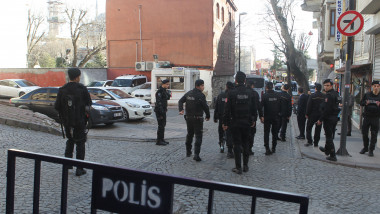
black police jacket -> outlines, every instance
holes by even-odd
[[[284,91],[280,91],[282,92],[278,93],[280,97],[281,109],[280,116],[282,117],[286,117],[286,118],[290,117],[292,113],[292,109],[291,96],[288,92]]]
[[[214,121],[217,121],[218,119],[222,119],[224,113],[225,105],[225,104],[227,97],[228,90],[225,91],[220,93],[217,98],[214,113]]]
[[[225,108],[223,119],[223,124],[227,126],[240,127],[250,127],[257,119],[257,105],[255,100],[255,96],[252,89],[246,88],[244,84],[238,84],[235,88],[229,91],[226,103]]]
[[[282,109],[281,110],[280,98],[279,94],[272,90],[267,90],[267,92],[263,95],[262,96],[261,103],[261,107],[259,107],[263,110],[260,112],[259,110],[260,116],[260,117],[264,117],[265,120],[269,120],[278,118]]]
[[[316,91],[316,92],[309,96],[306,109],[306,113],[304,113],[308,116],[314,116],[319,118],[321,114],[320,107],[322,103],[323,103],[325,99],[325,95],[322,93],[318,91]]]
[[[297,109],[297,113],[300,115],[305,115],[307,106],[308,98],[309,96],[305,94],[301,94],[299,97]]]
[[[169,99],[170,101],[170,95],[169,91],[164,88],[161,85],[160,87],[157,91],[155,95],[156,101],[154,112],[155,110],[156,114],[161,115],[165,114],[167,111],[167,104]]]
[[[186,103],[186,116],[192,117],[193,116],[201,117],[203,116],[203,112],[205,112],[206,116],[206,118],[210,118],[210,114],[209,109],[205,96],[199,89],[195,88],[194,89],[186,93],[178,102],[179,109],[180,113],[183,109],[184,111],[183,104]]]
[[[379,107],[376,103],[376,102],[380,102],[380,94],[376,95],[372,93],[374,92],[369,92],[365,94],[360,103],[361,106],[364,106],[364,109],[363,116],[368,117],[380,117],[380,111]]]
[[[336,118],[337,118],[338,115],[340,111],[339,107],[339,103],[340,101],[338,93],[332,89],[326,92],[326,93],[324,102],[322,102],[321,107],[321,115],[319,121],[321,121],[321,122],[327,119]]]
[[[78,97],[78,102],[75,102],[76,108],[80,110],[79,111],[78,118],[77,119],[80,124],[85,121],[86,117],[86,106],[91,106],[92,102],[90,95],[87,89],[83,84],[74,82],[70,82],[59,88],[59,89],[54,107],[60,114],[65,116],[66,112],[61,112],[66,108],[62,105],[65,105],[63,99],[64,95],[71,94],[76,96],[74,97]]]

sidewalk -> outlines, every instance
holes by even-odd
[[[369,157],[367,153],[363,155],[359,153],[363,147],[362,136],[360,132],[356,127],[352,126],[352,136],[346,136],[346,147],[348,152],[350,156],[341,156],[337,155],[338,162],[329,161],[325,159],[326,157],[324,153],[323,153],[316,147],[311,146],[307,147],[303,145],[307,143],[307,140],[299,140],[295,138],[299,133],[297,122],[296,115],[293,115],[291,119],[294,136],[292,136],[296,146],[298,147],[302,155],[309,158],[326,162],[333,164],[343,165],[345,166],[363,168],[380,170],[380,150],[377,146],[374,152],[374,157]],[[335,137],[334,141],[336,152],[340,147],[340,135],[337,134],[341,132],[341,122],[338,122],[337,129],[335,133]],[[325,137],[323,128],[322,128],[320,141],[318,146],[325,146]],[[314,132],[313,129],[312,136]]]

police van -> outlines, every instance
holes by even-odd
[[[269,80],[263,76],[257,75],[248,74],[246,78],[246,82],[253,82],[254,84],[254,90],[259,93],[260,100],[261,102],[261,97],[265,92],[265,86],[266,84]]]

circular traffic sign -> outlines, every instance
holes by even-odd
[[[347,11],[342,14],[339,18],[337,22],[337,25],[339,32],[346,36],[353,36],[360,32],[362,29],[364,25],[364,19],[362,15],[359,12],[350,10],[352,11]]]

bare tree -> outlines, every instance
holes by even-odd
[[[71,67],[82,67],[95,55],[101,51],[106,49],[105,32],[105,20],[95,20],[91,22],[86,22],[85,19],[87,12],[86,10],[78,9],[66,9],[65,12],[67,16],[70,29],[71,39],[73,48],[72,53],[73,55],[71,63]],[[81,58],[83,58],[78,65],[79,54],[79,50],[82,46],[85,52]]]
[[[36,46],[41,40],[45,34],[45,32],[39,33],[39,29],[41,25],[44,21],[44,18],[41,16],[37,16],[39,15],[32,14],[31,10],[28,11],[28,15],[27,34],[27,56],[28,66],[29,68],[33,68],[36,64],[38,60],[38,57],[39,53],[35,49]]]
[[[310,45],[310,41],[303,40],[299,43],[299,49],[296,48],[295,44],[295,40],[296,36],[294,31],[295,23],[295,17],[294,13],[295,0],[268,0],[269,5],[271,5],[267,7],[268,10],[267,15],[264,19],[268,25],[270,35],[268,37],[272,42],[276,49],[280,50],[284,55],[287,61],[288,70],[290,70],[290,72],[299,85],[301,85],[304,89],[309,90],[309,83],[308,85],[309,73],[307,67],[307,63],[305,55],[306,50]],[[305,39],[305,36],[300,36],[301,39]]]

